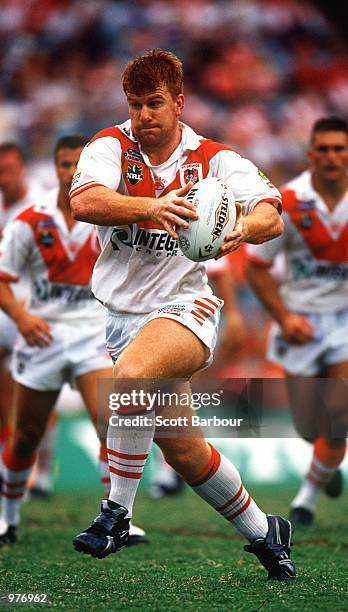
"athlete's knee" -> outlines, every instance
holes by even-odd
[[[23,458],[32,455],[36,451],[42,436],[42,432],[36,428],[32,428],[34,429],[23,431],[25,430],[18,430],[15,432],[12,444],[12,451],[15,455]]]
[[[327,439],[327,441],[328,446],[332,449],[341,449],[345,450],[347,445],[346,440],[345,438],[331,438]]]
[[[137,379],[146,378],[146,369],[144,364],[139,360],[134,360],[122,359],[114,364],[113,373],[115,378],[122,379]]]

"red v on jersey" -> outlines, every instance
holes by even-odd
[[[300,203],[296,196],[295,192],[291,190],[286,190],[282,192],[283,200],[283,208],[289,215],[292,221],[316,259],[324,261],[328,261],[336,263],[348,263],[348,223],[345,224],[336,238],[332,236],[326,224],[324,223],[315,207],[309,209],[299,210]]]
[[[19,220],[28,223],[31,227],[33,231],[36,244],[47,267],[48,277],[51,282],[85,286],[89,285],[95,263],[98,257],[98,253],[95,248],[95,240],[91,231],[85,241],[77,251],[75,259],[73,261],[69,258],[60,236],[59,229],[55,223],[51,215],[35,211],[33,207],[27,209],[16,218]]]
[[[149,168],[142,159],[138,145],[130,139],[118,128],[111,128],[100,133],[97,137],[110,136],[118,138],[121,144],[122,152],[122,174],[130,196],[147,197],[156,197],[156,185]],[[202,139],[199,148],[190,152],[185,162],[185,167],[193,166],[201,166],[201,175],[203,179],[208,175],[209,169],[209,163],[211,159],[218,151],[225,150],[230,150],[228,147],[207,139]],[[176,173],[174,180],[164,189],[161,195],[164,195],[183,186],[181,177],[180,168]],[[164,230],[163,226],[154,223],[150,221],[137,222],[138,228],[155,229]],[[133,152],[134,160],[129,161],[130,156],[129,151]]]

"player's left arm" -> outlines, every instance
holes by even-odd
[[[260,244],[270,240],[282,234],[284,225],[279,213],[277,209],[269,201],[260,201],[248,215],[243,216],[241,205],[237,203],[237,221],[233,231],[225,237],[225,244],[220,248],[219,257],[234,251],[243,243]]]
[[[212,174],[219,177],[229,185],[233,191],[237,209],[237,219],[234,230],[225,237],[225,243],[221,248],[218,255],[220,257],[234,251],[243,243],[259,244],[279,236],[283,230],[283,223],[280,216],[281,206],[281,194],[264,173],[260,170],[249,160],[230,150],[220,150],[210,162]]]

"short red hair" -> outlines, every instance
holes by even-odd
[[[182,63],[178,57],[171,52],[158,49],[152,49],[145,54],[129,61],[123,75],[123,88],[126,96],[133,94],[139,96],[152,92],[163,84],[167,86],[173,98],[176,98],[179,94],[183,93],[183,68]]]

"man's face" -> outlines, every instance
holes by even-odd
[[[8,151],[8,152],[0,154],[0,190],[6,193],[13,194],[17,193],[21,189],[23,178],[24,167],[22,159],[17,151]]]
[[[336,131],[330,131],[326,132],[319,132],[314,135],[313,142],[309,150],[308,155],[314,172],[322,179],[335,181],[344,178],[348,170],[348,136],[344,132]]]
[[[144,150],[153,150],[169,143],[176,133],[177,123],[184,106],[184,96],[181,94],[173,98],[166,85],[162,85],[151,92],[140,96],[129,94],[128,99],[128,104],[132,130],[133,134]]]
[[[75,171],[83,148],[80,147],[75,149],[66,148],[62,148],[58,150],[55,163],[56,165],[56,170],[60,188],[66,190],[64,191],[69,191],[71,186],[73,176]]]

